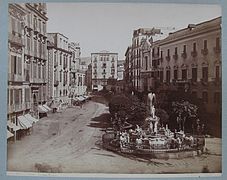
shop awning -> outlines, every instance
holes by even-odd
[[[23,115],[26,116],[24,117],[28,119],[31,124],[34,123],[38,122],[38,119],[37,119],[33,117],[29,114]]]
[[[49,111],[42,106],[43,105],[39,105],[38,108],[39,113],[47,113]]]
[[[33,126],[32,125],[29,121],[30,120],[26,120],[28,119],[24,116],[18,116],[18,124],[20,125],[21,129],[27,129]]]
[[[10,121],[7,121],[7,125],[8,127],[13,129],[13,131],[16,131],[22,129],[20,127]]]
[[[11,132],[7,130],[7,139],[8,139],[14,136],[12,132],[11,134]]]
[[[51,108],[49,107],[45,104],[42,106],[49,111],[51,111]]]
[[[79,97],[75,97],[80,101],[84,101],[86,99],[84,97],[80,96]]]

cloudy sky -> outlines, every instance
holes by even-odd
[[[167,27],[174,27],[178,29],[187,27],[188,24],[195,23],[195,24],[221,16],[221,7],[217,5],[179,4],[174,4],[132,3],[54,3],[47,3],[48,13],[48,17],[49,19],[47,28],[48,32],[59,32],[68,37],[71,41],[80,43],[81,49],[81,57],[89,56],[94,52],[98,52],[102,50],[106,50],[119,53],[119,59],[124,59],[124,54],[131,41],[133,30],[143,27],[149,28],[150,27],[161,27],[165,29]]]

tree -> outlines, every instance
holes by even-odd
[[[172,102],[173,111],[177,116],[177,122],[179,126],[180,130],[186,131],[185,130],[185,123],[187,119],[192,118],[196,118],[197,116],[198,107],[196,105],[192,104],[187,101],[182,100],[180,101],[176,101]]]
[[[114,95],[110,101],[109,106],[109,110],[112,116],[112,120],[115,121],[117,121],[117,126],[121,126],[123,124],[127,122],[133,125],[137,125],[135,124],[141,125],[145,122],[144,121],[148,114],[148,110],[146,105],[142,102],[135,96],[129,95],[130,96],[122,95]]]

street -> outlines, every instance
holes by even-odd
[[[179,159],[152,159],[144,157],[140,158],[133,156],[117,154],[103,149],[100,144],[102,135],[104,132],[102,128],[102,122],[98,121],[98,118],[108,113],[108,107],[102,104],[91,101],[85,103],[82,108],[78,107],[71,107],[60,113],[49,113],[47,117],[43,118],[33,126],[32,133],[18,141],[8,143],[8,171],[14,171],[35,172],[39,171],[46,172],[53,172],[76,173],[173,173],[200,172],[204,171],[215,172],[221,172],[221,139],[215,138],[206,139],[206,148],[208,149],[208,153],[198,157]]]

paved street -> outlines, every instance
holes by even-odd
[[[38,169],[45,171],[52,168],[52,172],[97,173],[160,173],[183,172],[201,172],[205,166],[211,172],[220,172],[221,168],[221,140],[216,138],[210,138],[206,140],[207,146],[210,154],[203,155],[200,157],[189,158],[177,160],[172,159],[166,160],[161,160],[145,158],[139,158],[131,156],[122,156],[122,155],[107,151],[101,148],[100,143],[102,134],[104,133],[101,128],[102,123],[96,118],[103,114],[108,113],[108,108],[102,104],[90,101],[81,108],[79,107],[68,108],[63,113],[48,114],[48,117],[42,118],[39,122],[34,125],[32,133],[19,141],[8,143],[8,171],[21,171],[34,172]]]

